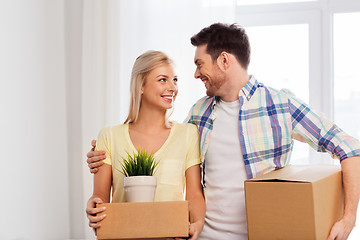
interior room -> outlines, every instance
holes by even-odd
[[[339,125],[342,130],[360,140],[360,75],[359,71],[360,41],[360,0],[182,0],[178,1],[158,0],[31,0],[0,0],[0,63],[1,133],[2,169],[0,173],[2,214],[0,240],[96,239],[88,224],[85,211],[87,201],[92,193],[93,179],[86,162],[86,154],[91,148],[91,140],[96,138],[101,127],[123,123],[128,113],[131,68],[137,56],[148,50],[159,50],[168,54],[174,61],[179,80],[179,92],[171,119],[178,122],[183,122],[191,106],[206,93],[202,82],[194,77],[195,68],[194,59],[195,48],[190,44],[190,38],[204,27],[216,22],[237,23],[245,28],[249,36],[252,52],[249,73],[255,75],[260,82],[279,89],[286,88]],[[295,142],[291,164],[339,164],[338,159],[333,159],[327,154],[317,153],[306,144]],[[348,240],[360,239],[359,219]]]

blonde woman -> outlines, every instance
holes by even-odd
[[[112,189],[112,202],[120,202],[125,201],[123,182],[124,175],[114,168],[121,168],[119,164],[128,152],[133,152],[142,147],[148,152],[153,152],[156,160],[160,160],[155,174],[158,180],[155,196],[155,201],[176,201],[184,199],[184,190],[186,184],[186,199],[189,203],[190,226],[189,231],[192,240],[197,239],[203,227],[205,212],[205,203],[202,190],[200,171],[199,134],[196,126],[191,124],[181,124],[173,122],[169,122],[167,113],[171,110],[178,92],[177,77],[174,73],[172,62],[164,53],[157,51],[149,51],[139,56],[134,63],[131,78],[131,102],[128,117],[123,124],[103,128],[99,134],[96,149],[104,151],[106,156],[103,166],[94,175],[94,187],[93,194],[89,200],[86,211],[89,219],[89,226],[95,230],[101,226],[101,220],[105,218],[105,214],[95,215],[105,210],[94,206],[98,203],[110,202],[110,193]]]

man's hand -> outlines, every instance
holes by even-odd
[[[331,230],[328,240],[343,240],[347,239],[355,225],[356,220],[356,216],[360,195],[360,174],[359,176],[360,168],[360,156],[355,156],[344,159],[341,161],[342,173],[343,184],[344,190],[344,214],[341,220],[335,223]]]
[[[352,230],[355,225],[355,221],[352,221],[346,222],[346,220],[342,219],[341,220],[335,223],[332,228],[330,234],[328,238],[328,240],[346,240],[350,234]]]
[[[89,199],[86,210],[87,216],[89,220],[89,225],[94,231],[96,236],[96,229],[100,227],[101,225],[102,224],[98,223],[106,217],[106,214],[98,215],[97,214],[102,212],[105,211],[106,207],[96,208],[96,204],[100,204],[104,202],[99,198],[97,197],[93,197]]]
[[[105,153],[104,151],[95,151],[96,144],[96,140],[92,140],[91,145],[92,145],[92,149],[87,153],[87,159],[88,167],[90,168],[90,172],[92,173],[96,173],[98,171],[98,167],[102,166],[105,163],[101,162],[106,158]]]

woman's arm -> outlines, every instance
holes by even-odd
[[[106,215],[104,214],[96,216],[96,214],[103,212],[105,209],[105,207],[99,208],[96,207],[96,204],[102,203],[106,203],[110,201],[110,195],[112,179],[112,169],[111,165],[105,164],[100,168],[99,167],[97,174],[94,174],[94,185],[93,194],[88,201],[86,212],[89,220],[89,226],[93,228],[96,235],[96,229],[102,225],[98,222],[105,218]]]
[[[112,181],[112,166],[108,164],[104,164],[102,168],[99,168],[98,173],[94,175],[94,183],[93,196],[96,196],[101,198],[104,202],[108,203],[110,200],[110,196]]]
[[[198,164],[188,168],[185,173],[186,177],[186,199],[189,203],[190,225],[189,233],[191,237],[190,240],[197,240],[203,228],[205,215],[205,203],[201,181],[201,176],[200,165]]]

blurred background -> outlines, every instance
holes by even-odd
[[[252,48],[252,54],[249,73],[255,75],[259,81],[276,88],[287,88],[335,122],[350,135],[360,138],[360,75],[358,70],[360,65],[360,31],[360,2],[355,0],[133,0],[0,0],[0,54],[1,154],[0,181],[1,191],[0,204],[2,208],[0,239],[10,240],[73,239],[95,239],[85,216],[86,203],[92,192],[92,177],[87,167],[85,154],[90,150],[90,142],[104,126],[121,123],[127,115],[129,100],[129,85],[131,68],[137,56],[150,49],[163,51],[174,59],[179,80],[179,92],[172,119],[181,123],[192,104],[206,94],[201,81],[193,78],[195,67],[193,63],[194,49],[190,43],[190,37],[203,28],[215,22],[237,23],[247,30]],[[326,154],[315,153],[305,144],[295,143],[292,164],[316,164],[320,163],[339,164]],[[349,239],[360,239],[360,232],[357,226]]]

